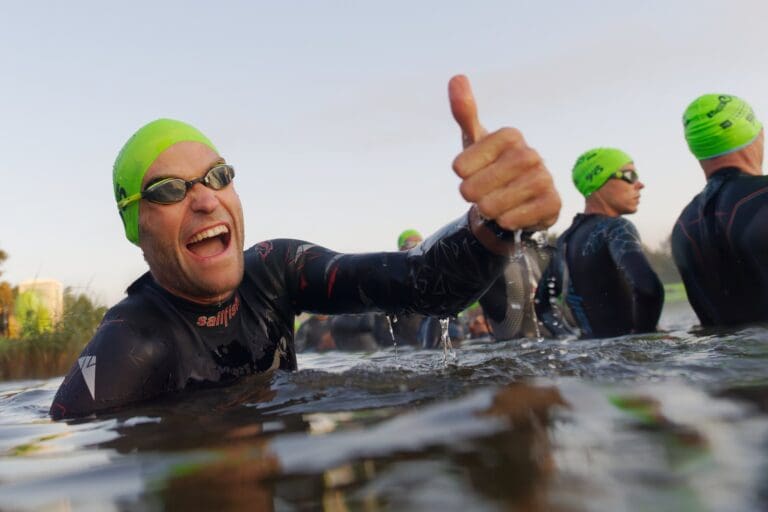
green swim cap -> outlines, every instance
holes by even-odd
[[[686,139],[690,149],[697,159],[702,160],[724,155],[746,147],[754,141],[762,129],[762,124],[756,117],[750,105],[738,97],[724,94],[707,94],[699,97],[690,104],[683,115],[683,121]]]
[[[416,236],[422,238],[421,234],[417,231],[413,229],[409,229],[404,231],[399,235],[397,243],[398,243],[398,249],[401,249],[406,240],[411,237]]]
[[[584,197],[589,197],[593,192],[597,190],[612,176],[623,167],[627,164],[632,162],[633,160],[629,155],[619,149],[611,148],[596,148],[587,151],[580,155],[575,164],[572,171],[572,178],[576,187]]]
[[[116,202],[140,192],[142,180],[147,170],[162,152],[178,142],[200,142],[218,153],[218,151],[208,138],[195,128],[188,124],[173,119],[158,119],[147,124],[138,130],[125,144],[118,155],[113,168],[113,185]],[[138,245],[139,241],[138,229],[139,209],[139,200],[123,208],[118,207],[128,240]]]

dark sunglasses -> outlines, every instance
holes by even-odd
[[[228,164],[219,164],[210,169],[204,176],[188,181],[181,178],[165,178],[150,184],[141,192],[125,198],[118,202],[118,206],[121,210],[142,198],[158,204],[171,204],[176,203],[184,199],[188,190],[198,183],[202,184],[214,190],[220,190],[227,186],[233,179],[235,175],[234,168]]]
[[[624,181],[630,184],[636,183],[639,179],[638,173],[634,170],[630,169],[618,171],[610,178],[619,179]]]

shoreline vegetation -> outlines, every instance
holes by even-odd
[[[73,364],[84,347],[94,334],[107,309],[103,306],[96,305],[84,294],[75,294],[67,289],[64,294],[64,309],[62,317],[51,329],[43,332],[27,332],[18,339],[0,337],[0,381],[26,379],[41,379],[64,375]]]

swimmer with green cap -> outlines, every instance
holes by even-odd
[[[556,221],[561,201],[540,156],[526,145],[521,132],[510,128],[487,132],[478,121],[476,104],[467,77],[459,76],[449,82],[449,102],[466,148],[454,159],[453,171],[461,178],[461,195],[472,204],[458,220],[442,228],[420,251],[341,254],[305,241],[285,238],[264,241],[245,249],[242,206],[234,184],[235,171],[203,133],[187,123],[161,118],[142,127],[125,143],[113,167],[114,196],[127,238],[141,249],[150,269],[129,286],[127,297],[108,310],[102,323],[60,386],[49,413],[55,418],[86,415],[178,392],[237,383],[243,376],[297,368],[293,318],[302,311],[330,314],[378,312],[446,316],[457,313],[480,296],[501,271],[504,255],[515,250],[509,230],[547,227]],[[281,212],[261,210],[259,223],[272,223]],[[268,174],[260,173],[268,189]]]
[[[762,172],[764,145],[763,126],[751,106],[744,100],[734,95],[719,93],[702,95],[690,103],[682,115],[683,130],[689,149],[699,162],[707,181],[705,188],[686,207],[678,219],[672,234],[673,256],[686,288],[687,296],[702,325],[732,325],[768,321],[768,249],[764,241],[768,239],[768,179]]]
[[[638,232],[634,225],[623,216],[637,211],[643,183],[639,179],[632,157],[620,149],[600,147],[586,151],[578,157],[572,171],[573,182],[585,199],[585,213],[577,214],[569,228],[558,238],[556,250],[537,287],[535,304],[538,317],[549,331],[557,335],[566,335],[577,333],[586,338],[614,337],[632,333],[655,331],[663,303],[664,293],[662,284],[644,255]]]
[[[416,230],[412,229],[407,229],[400,234],[397,242],[398,246],[398,250],[402,251],[411,249],[417,245],[422,242],[423,238],[421,234]]]

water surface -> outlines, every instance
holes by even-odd
[[[768,329],[755,327],[733,331],[688,331],[696,319],[686,303],[666,305],[661,325],[667,332],[605,340],[475,342],[456,349],[456,358],[444,364],[442,351],[386,350],[370,354],[352,353],[303,354],[299,358],[300,372],[252,378],[230,387],[173,397],[111,415],[68,422],[51,422],[46,413],[60,380],[0,382],[0,510],[444,510],[448,511],[541,510],[763,510],[768,508]]]

